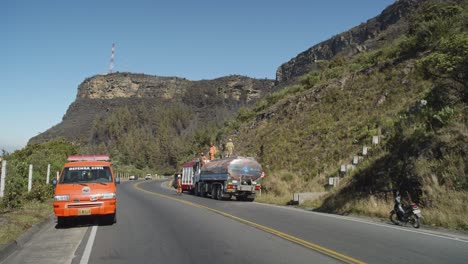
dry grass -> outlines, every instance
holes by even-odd
[[[393,202],[387,202],[380,199],[376,199],[375,197],[371,196],[369,198],[355,201],[353,201],[350,205],[351,212],[357,214],[369,216],[373,217],[388,218],[390,211],[393,210],[394,205]]]
[[[15,239],[19,236],[25,231],[34,225],[42,221],[48,217],[53,211],[51,201],[48,201],[44,203],[32,202],[26,203],[22,209],[14,210],[12,211],[0,212],[0,244],[5,244]]]
[[[437,226],[462,230],[468,230],[468,193],[463,191],[458,192],[452,191],[447,191],[433,183],[425,191],[427,196],[423,199],[430,202],[426,205],[420,205],[423,216],[422,223],[425,225]],[[339,190],[335,190],[326,195],[311,201],[306,201],[299,207],[306,208],[317,208],[322,206],[325,199],[332,197],[332,201],[328,201],[327,208],[332,212],[340,214],[354,214],[387,219],[393,207],[393,196],[386,201],[371,195],[365,198],[357,199],[354,197],[344,197],[347,195],[336,195]],[[323,183],[327,181],[322,175],[307,182],[300,178],[300,176],[288,172],[282,171],[275,174],[268,175],[262,183],[264,189],[261,196],[257,197],[256,201],[270,204],[285,205],[292,199],[294,192],[305,192],[324,191]],[[348,183],[348,179],[342,179],[341,185],[345,187]]]
[[[270,204],[281,205],[285,205],[292,199],[292,195],[284,195],[278,196],[271,193],[262,193],[262,194],[257,196],[255,200],[257,202],[265,203]]]
[[[319,176],[309,181],[305,180],[303,176],[299,174],[286,171],[282,170],[269,175],[262,181],[262,188],[268,193],[273,194],[278,196],[289,195],[292,197],[292,194],[298,192],[321,192],[325,190],[323,186],[326,181],[325,176]]]
[[[263,188],[261,196],[257,196],[256,201],[266,203],[280,205],[287,205],[293,198],[293,194],[299,192],[325,192],[324,183],[328,181],[324,177],[320,175],[309,181],[306,181],[301,175],[285,171],[279,171],[273,174],[269,174],[261,183]]]
[[[437,201],[437,203],[433,204],[428,208],[423,208],[423,218],[424,224],[435,226],[440,226],[455,229],[468,230],[468,192],[461,192],[447,191],[445,192],[439,192],[432,197],[434,201]]]
[[[464,192],[447,192],[438,194],[439,197],[434,197],[434,200],[437,200],[437,204],[430,207],[425,207],[421,206],[423,216],[422,223],[426,225],[450,228],[451,229],[468,230],[468,204],[465,202],[468,201],[468,193]],[[376,199],[372,196],[364,200],[352,201],[346,206],[350,212],[363,215],[383,218],[387,218],[390,212],[393,208],[393,201],[386,202],[382,200]]]

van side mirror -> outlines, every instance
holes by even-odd
[[[120,179],[118,176],[115,180],[116,185],[117,184],[120,184]]]
[[[53,179],[52,182],[53,187],[55,188],[57,184],[57,180],[55,179]]]

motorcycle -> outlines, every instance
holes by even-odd
[[[404,212],[403,216],[399,219],[397,212],[398,209],[396,208],[390,212],[390,219],[393,224],[398,225],[402,224],[405,225],[409,223],[415,228],[419,228],[420,226],[420,219],[422,218],[422,214],[420,209],[417,204],[413,203],[411,205],[403,208]]]

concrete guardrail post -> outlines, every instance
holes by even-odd
[[[52,165],[48,164],[47,171],[46,184],[48,185],[50,181],[50,166]]]
[[[0,181],[0,197],[3,197],[4,195],[5,186],[6,170],[7,161],[6,160],[2,160],[1,174]]]
[[[31,163],[29,166],[29,170],[28,185],[28,192],[30,192],[32,188],[32,180],[33,166]]]

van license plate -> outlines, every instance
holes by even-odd
[[[78,215],[91,215],[91,209],[89,208],[81,208],[83,209],[78,209]]]

